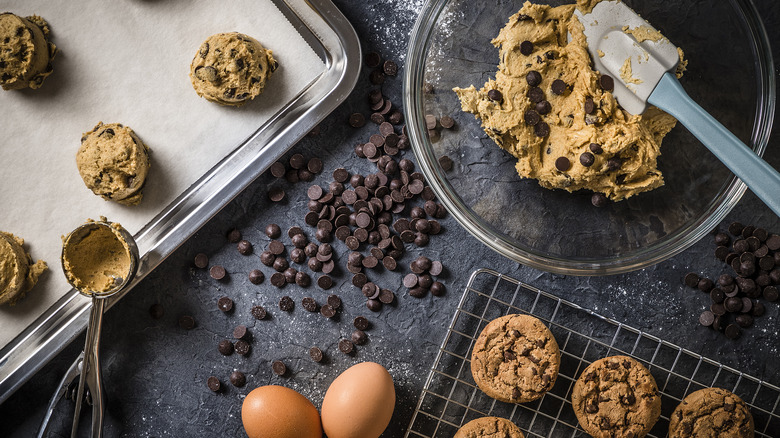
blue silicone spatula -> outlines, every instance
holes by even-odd
[[[624,3],[616,1],[602,1],[596,5],[590,13],[582,14],[578,9],[575,13],[583,25],[589,48],[596,69],[613,77],[615,84],[613,93],[621,107],[632,114],[642,114],[650,104],[663,110],[677,119],[760,198],[774,213],[780,216],[780,173],[757,155],[734,135],[688,96],[674,73],[680,60],[677,48],[668,39],[664,38],[649,24]]]

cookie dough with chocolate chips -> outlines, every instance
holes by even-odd
[[[704,438],[717,437],[750,438],[754,437],[754,422],[748,407],[741,398],[727,390],[719,388],[705,388],[689,394],[676,408],[670,417],[669,438]]]
[[[9,12],[0,13],[0,86],[5,90],[28,88],[36,89],[41,87],[46,77],[51,74],[53,70],[51,63],[58,49],[50,40],[50,31],[47,21],[37,16],[21,17]]]
[[[482,417],[473,420],[462,426],[456,433],[453,438],[524,438],[524,435],[517,425],[506,419],[498,417]]]
[[[572,406],[581,427],[590,435],[597,438],[627,437],[640,438],[645,436],[652,428],[659,418],[661,411],[661,400],[655,380],[647,369],[637,361],[627,356],[612,356],[594,362],[584,370],[576,382],[572,391]]]
[[[473,86],[454,89],[460,99],[462,110],[473,114],[479,119],[485,132],[501,147],[517,158],[516,170],[521,177],[537,179],[544,188],[572,191],[586,189],[605,194],[611,200],[618,201],[663,185],[663,176],[656,166],[663,138],[676,124],[675,118],[651,106],[643,115],[634,116],[621,109],[612,93],[614,79],[593,70],[583,26],[572,12],[578,7],[586,12],[596,4],[596,0],[578,0],[578,4],[553,7],[526,2],[520,11],[513,16],[492,42],[499,50],[500,62],[495,77],[478,90]]]
[[[549,329],[538,319],[528,315],[512,314],[495,319],[486,326],[477,339],[471,357],[471,373],[478,387],[489,396],[508,403],[523,403],[539,399],[552,388],[557,378],[560,362],[560,352],[557,343]]]
[[[261,94],[270,76],[278,67],[278,63],[273,57],[272,51],[265,48],[255,39],[237,32],[214,34],[201,45],[191,64],[190,77],[193,86],[198,95],[218,104],[232,106],[240,106]]]
[[[144,196],[142,192],[150,166],[149,148],[145,145],[132,129],[119,123],[105,124],[99,122],[93,129],[82,136],[81,145],[76,156],[78,170],[86,186],[95,194],[105,199],[125,205],[138,205]]]
[[[47,268],[47,263],[41,260],[33,262],[32,257],[23,249],[24,240],[11,234],[0,231],[0,305],[8,304],[13,305],[35,286],[39,277]]]

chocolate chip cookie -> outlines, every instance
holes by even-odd
[[[627,356],[612,356],[598,360],[586,368],[575,383],[572,393],[572,405],[581,427],[593,437],[602,438],[626,437],[637,438],[645,436],[652,428],[659,418],[661,409],[661,400],[655,380],[647,369],[637,361]]]
[[[475,382],[484,393],[498,400],[511,403],[522,403],[539,399],[552,388],[557,377],[560,363],[560,353],[558,345],[549,329],[539,319],[526,315],[513,314],[498,318],[490,322],[483,330],[476,341],[471,357],[471,369]]]
[[[670,418],[669,434],[670,438],[728,437],[733,438],[752,438],[754,434],[754,422],[748,407],[741,398],[727,390],[719,388],[705,388],[690,394],[677,406]]]
[[[39,16],[20,17],[9,12],[0,13],[0,86],[5,90],[28,88],[36,89],[41,87],[46,77],[51,74],[53,70],[51,62],[57,52],[57,47],[50,41],[50,30],[47,22]]]
[[[214,34],[202,43],[191,64],[190,78],[193,86],[198,95],[218,104],[232,106],[239,106],[256,97],[262,92],[268,79],[279,65],[273,57],[272,51],[264,48],[262,44],[253,38],[237,32]]]
[[[513,423],[506,419],[498,417],[482,417],[473,420],[461,427],[456,433],[453,438],[495,438],[499,437],[504,438],[524,438],[522,431]]]

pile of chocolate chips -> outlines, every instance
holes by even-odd
[[[744,226],[738,222],[733,222],[727,230],[734,238],[723,232],[716,232],[714,240],[717,246],[715,256],[731,267],[732,273],[721,274],[716,281],[706,278],[701,278],[695,273],[688,273],[684,279],[686,285],[709,294],[712,301],[710,309],[703,312],[698,319],[701,324],[723,333],[732,340],[739,337],[742,329],[752,326],[755,318],[765,314],[765,306],[760,300],[775,302],[779,299],[778,288],[780,281],[780,235],[771,234],[764,229],[753,226]]]
[[[322,172],[323,164],[320,158],[314,157],[307,160],[303,155],[298,153],[291,156],[289,160],[289,167],[280,161],[273,163],[269,170],[271,175],[279,179],[284,178],[288,182],[292,184],[302,181],[309,182],[313,181],[316,174]],[[268,194],[270,201],[277,202],[284,200],[285,195],[284,191],[281,187],[275,186],[269,189]]]

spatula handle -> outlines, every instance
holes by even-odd
[[[675,117],[739,178],[776,214],[780,217],[780,173],[757,155],[747,146],[689,97],[673,74],[666,72],[647,101]]]

